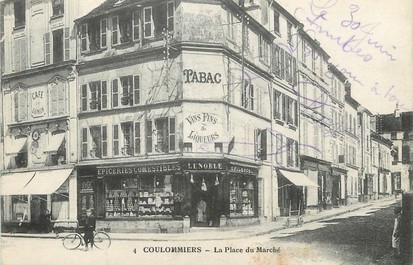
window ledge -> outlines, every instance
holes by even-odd
[[[94,55],[102,52],[108,49],[107,48],[107,47],[103,48],[93,50],[81,51],[81,55],[87,56],[92,55]]]
[[[286,124],[285,123],[285,122],[277,118],[275,119],[275,123],[282,125]]]
[[[121,49],[125,48],[132,47],[134,46],[135,42],[131,40],[128,41],[123,43],[122,43],[111,46],[116,49]]]
[[[24,23],[23,25],[19,25],[14,27],[13,30],[14,31],[19,31],[24,30],[26,25]]]
[[[63,17],[64,15],[64,13],[60,14],[52,15],[50,18],[50,20],[55,20]]]

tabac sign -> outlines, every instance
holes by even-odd
[[[184,134],[184,142],[190,142],[201,143],[206,144],[220,141],[222,136],[222,119],[218,115],[211,112],[200,112],[198,113],[189,114],[185,117]]]

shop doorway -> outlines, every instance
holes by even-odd
[[[31,222],[34,224],[39,224],[40,218],[40,216],[46,212],[47,208],[47,196],[45,195],[32,195],[31,197],[30,210],[31,218]]]
[[[215,227],[219,226],[219,198],[218,189],[219,185],[216,181],[215,175],[193,176],[192,194],[191,198],[192,210],[193,213],[191,222],[193,227]]]

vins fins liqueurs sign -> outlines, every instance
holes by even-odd
[[[202,144],[207,144],[222,141],[222,122],[221,118],[216,114],[209,112],[200,112],[198,113],[189,114],[185,117],[184,126],[184,142],[190,142]]]

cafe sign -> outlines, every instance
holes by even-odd
[[[31,115],[33,118],[37,118],[45,116],[46,112],[47,100],[47,94],[45,88],[46,87],[37,87],[39,88],[32,89],[30,93],[31,105]]]
[[[222,135],[222,122],[220,117],[216,114],[209,112],[201,112],[197,113],[190,114],[185,117],[184,133],[185,142],[192,142],[204,144],[211,143],[219,141]]]

